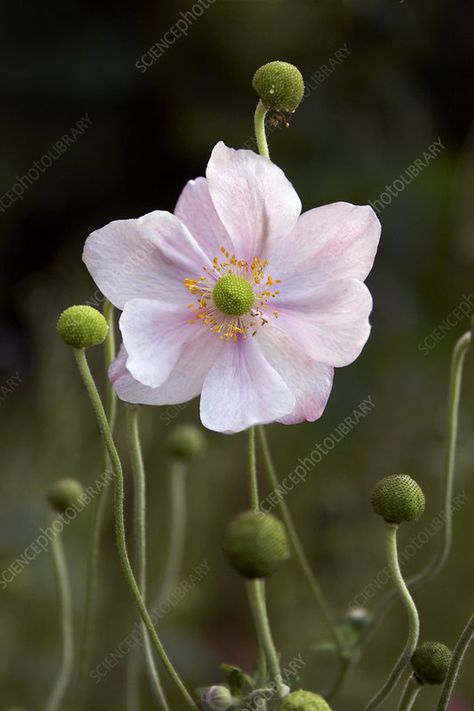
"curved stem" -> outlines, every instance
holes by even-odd
[[[472,641],[474,637],[474,614],[468,622],[461,634],[455,647],[447,675],[443,685],[438,705],[436,711],[446,711],[463,661],[463,659],[469,645]]]
[[[407,581],[407,586],[411,589],[417,589],[437,575],[443,567],[450,553],[452,542],[452,525],[453,513],[452,500],[458,431],[459,408],[463,371],[465,357],[471,345],[472,339],[471,332],[466,332],[457,342],[454,347],[451,362],[448,399],[447,445],[444,465],[443,486],[443,509],[445,520],[442,541],[432,560],[417,574]],[[361,638],[361,647],[367,643],[373,634],[376,628],[393,605],[396,599],[396,591],[391,591],[380,604],[372,623]]]
[[[260,155],[267,157],[269,157],[269,151],[265,126],[265,118],[267,111],[260,100],[256,108],[254,119],[254,127],[258,150]]]
[[[171,525],[169,553],[161,587],[152,608],[157,608],[168,599],[177,584],[182,566],[185,543],[187,513],[186,508],[186,483],[187,465],[179,460],[172,460],[170,471],[170,487]]]
[[[287,505],[283,498],[279,497],[278,506],[285,524],[292,548],[299,566],[314,599],[326,623],[329,632],[341,656],[344,656],[345,652],[342,638],[333,619],[320,586],[312,570],[305,553],[293,522],[291,514]],[[264,458],[264,460],[271,484],[274,490],[278,489],[279,483],[274,464],[270,452],[265,431],[263,426],[259,426],[258,431]]]
[[[385,530],[386,553],[389,567],[398,593],[405,607],[408,616],[409,628],[407,641],[404,650],[393,668],[385,684],[366,707],[364,711],[373,711],[379,707],[394,689],[410,660],[416,648],[419,635],[419,618],[416,606],[404,581],[400,568],[397,549],[397,534],[398,526],[386,523]]]
[[[155,648],[169,675],[180,691],[187,705],[194,711],[198,711],[198,707],[190,695],[173,666],[165,651],[156,631],[141,594],[131,566],[126,545],[124,511],[124,486],[122,465],[110,429],[104,408],[90,371],[85,354],[83,350],[74,349],[76,361],[95,413],[98,425],[107,447],[115,477],[114,482],[115,489],[114,508],[118,551],[124,574],[141,616]]]
[[[422,687],[423,686],[419,683],[414,675],[411,675],[409,678],[403,693],[398,710],[399,711],[410,711],[414,704],[416,698]]]
[[[139,430],[139,406],[127,405],[127,431],[134,484],[134,524],[135,546],[135,558],[137,574],[137,582],[145,603],[146,602],[146,479]],[[150,640],[145,627],[142,622],[142,632],[144,643],[144,652],[147,669],[153,692],[161,708],[169,709],[154,661]],[[131,711],[138,709],[140,698],[139,689],[140,655],[140,647],[134,649],[130,658],[127,678],[128,688],[127,698]]]
[[[94,623],[94,615],[97,604],[97,587],[100,556],[100,541],[103,528],[108,496],[108,486],[99,493],[95,511],[89,546],[86,577],[86,588],[84,617],[77,675],[77,701],[78,707],[82,706],[93,635]],[[114,306],[106,299],[103,308],[104,315],[108,323],[109,328],[105,344],[105,370],[107,375],[108,368],[115,356],[115,333]],[[117,397],[107,376],[107,416],[111,432],[114,432],[117,408]],[[104,444],[104,466],[106,471],[111,468],[107,449]]]
[[[61,534],[56,534],[52,539],[52,547],[53,557],[60,595],[62,631],[62,657],[60,669],[51,693],[46,705],[46,711],[57,711],[60,707],[70,682],[74,663],[74,642],[72,602],[71,587],[62,542]]]
[[[449,555],[452,545],[453,512],[452,503],[458,429],[460,395],[461,390],[464,360],[471,343],[471,333],[467,332],[459,339],[454,347],[451,364],[448,403],[448,437],[444,471],[444,489],[443,494],[445,519],[444,534],[441,546],[430,564],[423,570],[408,581],[409,587],[418,587],[432,578],[442,569]]]

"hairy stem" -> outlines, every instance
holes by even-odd
[[[265,126],[265,118],[267,111],[260,100],[256,108],[254,119],[254,127],[258,150],[260,155],[267,157],[269,157],[269,151]]]
[[[139,430],[139,406],[127,405],[127,431],[134,483],[134,519],[135,553],[137,582],[144,600],[146,604],[146,480]],[[144,643],[144,655],[149,679],[153,693],[161,708],[169,711],[169,707],[165,698],[158,672],[155,664],[150,639],[142,621],[142,632]],[[130,711],[135,711],[139,706],[140,697],[139,690],[139,678],[141,651],[139,647],[133,650],[127,679],[129,686],[128,699],[130,706]]]
[[[46,706],[46,711],[58,711],[68,688],[71,678],[74,660],[74,643],[73,620],[71,586],[60,532],[52,537],[52,550],[60,597],[61,613],[62,647],[61,665],[55,682]]]
[[[411,589],[417,589],[437,575],[445,564],[452,547],[453,491],[458,433],[459,408],[464,362],[472,340],[471,332],[466,332],[457,342],[454,347],[451,362],[448,399],[447,444],[444,467],[443,480],[443,509],[445,523],[441,542],[432,560],[417,574],[407,581],[407,586]],[[380,604],[372,622],[361,639],[361,646],[365,646],[373,634],[376,628],[391,608],[396,600],[396,591],[391,591]]]
[[[328,631],[332,638],[341,656],[344,656],[344,646],[343,641],[331,614],[323,593],[321,588],[312,570],[301,543],[297,532],[293,522],[291,514],[287,505],[283,498],[279,497],[278,506],[287,530],[288,536],[298,564],[302,574],[318,607],[318,608],[326,623]],[[272,488],[275,490],[279,487],[279,482],[268,444],[265,431],[263,426],[259,426],[258,431],[265,464]]]
[[[411,675],[409,678],[404,690],[398,709],[398,711],[410,711],[413,707],[415,700],[423,686],[419,683],[414,675]]]
[[[114,508],[117,544],[120,559],[125,577],[146,628],[151,638],[155,649],[164,665],[167,672],[178,688],[189,708],[198,711],[198,707],[187,690],[167,655],[155,629],[151,618],[146,607],[131,566],[126,543],[124,512],[124,486],[122,465],[112,436],[104,408],[90,371],[84,351],[79,349],[74,349],[76,359],[80,373],[88,393],[97,421],[99,428],[108,450],[114,475]]]
[[[85,692],[86,678],[90,658],[97,600],[97,590],[100,555],[100,543],[108,498],[108,487],[100,491],[95,509],[88,555],[86,578],[85,606],[77,676],[77,701],[78,707],[82,706]],[[105,299],[103,311],[109,327],[105,345],[105,370],[107,375],[108,368],[115,356],[114,306]],[[117,397],[109,380],[107,377],[107,416],[110,428],[113,434],[115,424],[117,408]],[[110,469],[110,462],[106,446],[104,444],[104,466],[106,471]]]
[[[419,618],[416,606],[410,594],[401,572],[398,558],[397,543],[397,536],[398,526],[386,523],[385,530],[386,551],[389,568],[399,596],[404,605],[407,613],[409,626],[407,642],[401,655],[397,661],[384,685],[366,707],[364,711],[376,711],[394,689],[404,671],[409,663],[418,643],[419,631]]]
[[[466,652],[474,637],[474,614],[469,620],[461,634],[455,647],[447,675],[443,685],[438,705],[436,711],[446,711]]]

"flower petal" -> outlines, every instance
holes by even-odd
[[[217,212],[232,240],[236,257],[250,261],[255,256],[267,256],[281,238],[288,236],[294,227],[301,211],[301,203],[295,190],[282,171],[267,158],[257,155],[253,151],[230,149],[220,141],[213,150],[206,172],[210,194]]]
[[[216,337],[208,338],[209,334],[203,329],[199,329],[194,338],[182,353],[167,379],[158,388],[152,388],[142,384],[133,377],[127,368],[128,355],[123,344],[118,355],[109,368],[109,377],[119,398],[126,402],[138,404],[157,405],[168,405],[186,402],[199,395],[205,378],[224,344]]]
[[[304,421],[315,421],[323,414],[332,388],[334,369],[330,366],[316,362],[297,346],[295,342],[280,328],[272,323],[267,326],[261,328],[256,336],[263,354],[268,363],[279,373],[296,399],[295,407],[290,414],[278,419],[284,424],[293,424]]]
[[[175,209],[175,214],[186,226],[204,251],[209,257],[220,256],[220,247],[224,247],[232,253],[233,249],[231,240],[216,211],[210,195],[207,181],[204,177],[200,177],[187,183],[180,196]]]
[[[203,425],[212,430],[227,433],[238,432],[257,424],[269,423],[291,413],[295,405],[295,398],[281,377],[264,357],[254,337],[234,343],[228,341],[205,379],[201,395],[201,418]]]
[[[370,206],[357,206],[342,201],[307,211],[301,215],[290,238],[280,242],[274,254],[271,255],[271,267],[281,278],[287,275],[316,272],[321,278],[328,279],[355,278],[364,281],[372,267],[380,237],[381,225],[375,213]]]
[[[117,307],[122,309],[127,301],[134,298],[152,298],[183,303],[189,300],[189,294],[184,287],[183,279],[201,273],[203,265],[209,266],[209,260],[188,230],[177,217],[167,212],[155,211],[136,219],[115,221],[90,234],[84,247],[83,258],[95,282],[106,297]]]
[[[148,299],[132,299],[126,303],[119,322],[124,344],[128,354],[127,368],[135,379],[150,387],[158,387],[166,380],[176,364],[183,350],[194,337],[200,324],[189,324],[189,312],[184,306]],[[212,334],[207,331],[207,337],[212,339]]]
[[[366,285],[354,278],[315,284],[300,283],[298,290],[296,284],[283,293],[272,302],[278,310],[279,316],[278,323],[310,357],[319,362],[338,367],[347,365],[355,360],[360,353],[368,338],[370,332],[369,315],[372,309],[372,298]]]

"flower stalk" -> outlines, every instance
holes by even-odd
[[[416,677],[412,674],[409,678],[405,687],[398,709],[398,711],[410,711],[413,707],[417,696],[422,688],[422,685],[417,681]]]
[[[58,711],[64,698],[71,680],[74,662],[74,639],[71,585],[62,541],[62,533],[56,533],[52,539],[52,552],[60,596],[61,616],[62,650],[61,665],[54,685],[46,705],[46,711]]]
[[[138,586],[146,604],[146,563],[147,559],[146,550],[146,478],[139,431],[139,406],[127,405],[127,431],[134,485],[134,526],[136,574]],[[144,656],[149,679],[154,696],[162,709],[169,711],[169,707],[166,699],[155,663],[150,639],[143,621],[141,626],[144,643]],[[129,685],[127,697],[131,711],[139,708],[139,677],[141,653],[141,647],[134,649],[130,658],[127,679]]]
[[[408,618],[409,628],[407,641],[401,655],[394,666],[386,682],[365,708],[365,711],[374,711],[379,708],[394,689],[400,678],[410,661],[417,646],[419,634],[419,618],[416,606],[402,575],[398,558],[397,541],[398,525],[386,523],[385,528],[385,538],[387,561],[399,596],[405,608]]]
[[[78,707],[82,707],[85,690],[86,679],[92,643],[95,613],[97,606],[97,596],[98,576],[100,557],[100,544],[108,498],[108,487],[100,491],[95,509],[88,554],[86,582],[85,607],[77,677],[77,699]],[[106,376],[109,367],[115,356],[116,349],[114,308],[110,301],[104,300],[103,313],[108,325],[107,337],[104,343],[104,363]],[[114,432],[117,410],[117,396],[107,376],[106,378],[106,403],[107,417],[111,432]],[[104,466],[106,471],[110,469],[110,459],[104,443]]]
[[[124,512],[124,486],[122,465],[110,429],[105,411],[88,365],[84,350],[80,349],[74,349],[75,358],[94,411],[101,434],[106,444],[114,475],[114,510],[118,551],[124,574],[143,621],[155,648],[169,675],[179,690],[187,706],[195,711],[198,711],[198,707],[187,690],[167,655],[165,650],[159,638],[145,604],[131,566],[126,543]]]
[[[454,649],[447,675],[444,682],[436,711],[446,711],[466,652],[470,644],[474,638],[474,615],[472,615],[461,634]]]

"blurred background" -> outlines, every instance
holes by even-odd
[[[144,72],[136,64],[193,5],[193,1],[124,3],[54,0],[44,3],[21,0],[3,4],[0,48],[2,71],[0,194],[1,245],[0,400],[2,471],[0,482],[0,563],[4,571],[36,537],[49,516],[44,492],[57,477],[74,476],[89,486],[101,472],[101,444],[69,350],[59,342],[54,325],[62,308],[91,299],[96,289],[80,259],[87,233],[114,219],[135,217],[157,208],[172,210],[186,180],[203,174],[212,146],[221,139],[235,148],[249,143],[256,100],[250,81],[255,70],[268,60],[283,59],[297,64],[307,81],[308,95],[286,129],[275,130],[270,137],[272,157],[294,183],[306,209],[337,200],[373,204],[389,187],[394,195],[377,205],[384,232],[369,286],[374,296],[373,335],[356,364],[337,372],[332,397],[321,421],[294,427],[271,426],[269,435],[280,477],[285,476],[370,395],[376,406],[311,472],[287,498],[311,561],[338,619],[385,565],[381,521],[371,513],[370,494],[379,477],[398,472],[410,473],[425,489],[428,507],[422,520],[401,530],[402,547],[439,513],[446,426],[446,400],[450,355],[456,339],[468,328],[474,297],[472,74],[473,4],[466,0],[429,2],[385,0],[217,0],[203,4],[206,9]],[[207,433],[208,453],[191,467],[187,482],[189,527],[181,576],[183,580],[205,559],[212,570],[162,621],[160,629],[171,656],[191,687],[222,681],[221,661],[252,671],[257,647],[242,583],[223,561],[220,538],[229,519],[247,505],[245,435],[230,437]],[[0,591],[0,707],[42,709],[59,664],[60,638],[58,595],[51,555],[43,552]],[[434,582],[416,593],[424,639],[438,639],[451,646],[473,610],[474,398],[473,357],[468,354],[462,397],[455,491],[471,498],[454,516],[454,548],[448,564]],[[297,685],[320,692],[336,670],[331,656],[311,649],[328,636],[294,562],[289,562],[268,584],[269,613],[284,665],[300,653],[305,662]],[[149,491],[148,541],[151,590],[160,583],[169,540],[169,471],[165,445],[175,425],[198,421],[196,402],[182,408],[145,409],[142,418]],[[100,569],[99,603],[91,665],[94,669],[133,628],[134,614],[118,563],[110,508],[107,513]],[[335,703],[335,711],[359,710],[380,686],[405,642],[406,621],[397,605],[378,629]],[[90,506],[67,528],[64,539],[73,585],[77,635],[83,615],[86,556],[94,505]],[[98,685],[90,681],[87,709],[125,708],[126,661],[119,662]],[[473,653],[471,649],[457,687],[453,711],[474,709]],[[45,171],[30,171],[85,116],[87,126]],[[400,189],[399,177],[439,139],[444,149]],[[438,533],[407,562],[403,572],[414,573],[430,559],[440,541]],[[417,709],[433,709],[438,690],[429,688],[420,695]],[[384,584],[365,603],[373,610],[390,585]],[[99,381],[103,384],[101,352],[90,355]],[[118,433],[130,483],[121,410]],[[142,709],[155,708],[144,680]],[[22,178],[26,186],[20,198],[10,191]],[[270,490],[262,472],[262,492]]]

